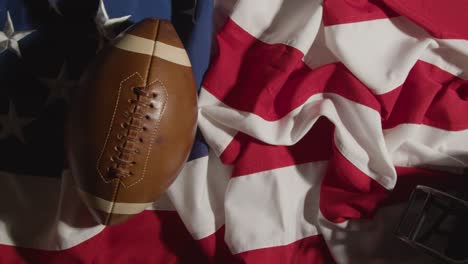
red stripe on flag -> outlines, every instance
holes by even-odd
[[[272,45],[259,41],[241,28],[230,18],[217,36],[219,51],[217,57],[212,60],[209,70],[204,79],[204,86],[211,93],[226,104],[236,109],[256,113],[268,120],[275,120],[288,113],[291,109],[290,105],[298,106],[291,101],[273,105],[272,101],[278,90],[282,88],[289,77],[290,73],[302,67],[301,60],[303,54],[296,49],[289,46],[280,44]]]
[[[350,162],[334,147],[332,157],[329,163],[327,172],[322,182],[320,197],[320,209],[323,215],[330,221],[337,223],[343,222],[350,219],[361,218],[371,218],[379,206],[391,205],[407,201],[413,189],[418,185],[425,185],[444,190],[445,189],[456,188],[463,182],[464,177],[460,175],[456,175],[444,172],[428,170],[419,168],[397,167],[397,183],[395,187],[392,191],[387,190],[374,180],[362,172]]]
[[[0,263],[37,263],[41,264],[86,263],[104,264],[113,263],[206,263],[208,259],[202,252],[195,241],[187,230],[176,212],[168,211],[144,211],[143,213],[120,225],[107,228],[92,238],[72,248],[59,251],[49,251],[0,245]]]
[[[323,4],[324,8],[323,13],[323,22],[325,26],[329,26],[339,24],[359,22],[380,19],[398,16],[398,14],[391,9],[381,0],[354,0],[350,1],[338,0],[325,0]]]
[[[389,192],[377,182],[361,171],[357,168],[349,161],[334,147],[332,157],[329,162],[326,174],[322,181],[320,193],[320,210],[324,217],[330,221],[336,223],[343,222],[350,219],[361,218],[370,218],[384,199],[388,197]]]
[[[409,74],[404,84],[398,90],[394,90],[392,95],[395,99],[395,94],[399,93],[393,103],[388,100],[384,94],[381,101],[387,101],[386,106],[390,113],[386,120],[382,124],[384,128],[391,128],[404,123],[423,124],[451,131],[468,129],[468,119],[465,117],[468,112],[468,81],[460,79],[445,71],[431,64],[422,61],[418,61]]]
[[[16,247],[12,246],[0,245],[0,263],[29,264],[27,263],[44,264],[68,263],[72,264],[93,263],[92,260],[93,257],[91,253],[92,249],[89,248],[85,249],[80,247],[78,250],[74,249],[70,249],[65,251],[48,251],[25,248]]]
[[[202,263],[206,263],[206,257],[201,251],[196,242],[192,237],[176,212],[172,211],[144,211],[143,214],[120,226],[113,227],[106,229],[106,233],[101,237],[100,242],[105,248],[101,250],[96,259],[97,263],[109,263],[111,259],[113,263],[191,263],[195,262]]]
[[[216,233],[200,240],[198,242],[203,250],[209,258],[208,263],[247,264],[266,263],[277,264],[289,263],[287,264],[302,263],[322,263],[327,264],[336,263],[331,254],[326,243],[321,235],[310,236],[296,241],[287,245],[278,246],[258,249],[248,251],[233,255],[229,250],[224,240],[224,227],[219,229]]]
[[[223,225],[221,228],[217,230],[214,234],[197,241],[200,247],[206,256],[208,261],[205,263],[214,263],[212,264],[221,263],[226,263],[231,264],[238,263],[242,263],[240,260],[235,258],[229,249],[224,239],[225,233],[225,229]]]
[[[288,146],[269,145],[239,131],[220,157],[224,164],[234,164],[232,176],[238,176],[250,174],[263,171],[315,161],[328,160],[330,156],[334,126],[327,118],[320,118],[301,140],[294,145]]]
[[[292,264],[312,263],[317,264],[329,264],[336,263],[329,250],[325,241],[321,235],[316,235],[299,240],[287,245],[260,249],[245,252],[235,255],[242,260],[242,263],[251,264],[258,263],[281,264],[285,263]]]
[[[194,240],[187,230],[176,212],[168,211],[144,211],[143,213],[120,225],[107,228],[102,232],[94,237],[72,248],[59,251],[50,251],[0,245],[0,263],[27,263],[50,264],[75,263],[79,264],[86,263],[104,264],[111,263],[225,263],[229,264],[240,263],[246,264],[264,262],[273,263],[303,263],[307,262],[320,263],[335,263],[321,235],[313,236],[299,240],[288,245],[253,250],[235,255],[231,253],[224,240],[224,228],[220,228],[217,232],[200,240]]]
[[[302,104],[313,95],[326,92],[339,94],[349,99],[379,110],[379,104],[372,93],[340,63],[327,65],[312,71],[302,60],[303,54],[295,48],[282,44],[269,44],[259,41],[241,28],[230,19],[217,36],[219,48],[219,53],[212,61],[211,67],[204,79],[204,87],[212,94],[227,105],[239,110],[254,113],[269,121],[278,120]]]
[[[402,0],[383,0],[387,5],[397,12],[407,17],[426,30],[432,35],[438,38],[447,39],[468,39],[468,17],[466,14],[468,10],[468,1],[464,0],[452,0],[448,1],[444,0],[414,0],[410,1]]]

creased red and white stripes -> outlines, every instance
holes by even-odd
[[[238,1],[228,6],[220,0],[224,12],[230,14],[216,36],[217,48],[209,71],[206,75],[200,97],[200,127],[207,141],[222,162],[233,167],[225,198],[226,242],[234,252],[243,246],[250,248],[261,247],[263,234],[280,233],[268,239],[271,243],[262,246],[270,248],[284,244],[291,231],[306,230],[300,223],[288,220],[297,203],[287,201],[302,192],[291,185],[297,180],[290,168],[298,172],[309,164],[327,164],[319,176],[319,188],[300,183],[314,197],[318,211],[309,208],[293,219],[297,221],[313,212],[318,213],[311,223],[330,246],[332,254],[339,263],[365,263],[372,260],[386,262],[349,244],[350,254],[343,254],[348,245],[338,244],[320,219],[335,227],[372,219],[378,227],[385,219],[375,218],[376,212],[392,204],[404,201],[413,186],[420,184],[455,187],[461,171],[467,164],[468,147],[464,142],[468,121],[463,114],[468,106],[467,61],[462,59],[468,54],[468,43],[464,38],[434,33],[437,29],[429,28],[403,10],[401,1],[308,1],[302,6],[296,1]],[[379,234],[370,232],[367,245],[380,242]],[[403,256],[401,262],[423,261],[418,256]],[[278,177],[288,179],[280,185],[267,183]],[[281,218],[281,227],[273,227],[277,218]],[[349,242],[355,243],[359,236],[357,232]],[[246,230],[243,221],[251,223]],[[265,215],[271,206],[276,209]],[[234,187],[238,196],[229,191]],[[294,13],[299,19],[289,19]],[[289,195],[281,195],[284,188]],[[284,203],[292,207],[285,210]]]
[[[449,3],[445,1],[353,0],[306,0],[218,0],[218,11],[228,16],[215,22],[220,26],[215,36],[216,48],[199,97],[199,127],[210,148],[210,155],[189,162],[163,198],[130,222],[110,229],[92,225],[77,228],[52,219],[44,220],[55,233],[55,237],[38,236],[47,251],[26,250],[40,262],[50,258],[65,262],[104,263],[109,257],[119,261],[140,260],[168,263],[428,263],[430,259],[400,245],[391,234],[413,186],[423,184],[446,189],[456,187],[462,179],[461,172],[468,164],[468,83],[468,45],[465,16],[460,15],[467,5],[462,0]],[[13,244],[36,248],[35,241],[26,241],[19,234],[0,237],[0,253],[7,261],[21,263],[27,261],[15,259]],[[17,193],[17,204],[36,214],[51,208],[36,208]],[[49,182],[43,187],[52,195],[60,196],[60,182]],[[93,248],[111,239],[115,246],[112,250],[106,248],[97,256]],[[128,242],[138,246],[120,256],[111,256],[113,252],[119,252]]]

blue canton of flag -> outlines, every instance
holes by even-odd
[[[126,1],[122,0],[80,1],[57,0],[41,1],[18,1],[0,0],[0,165],[0,172],[55,177],[60,177],[66,163],[63,131],[68,107],[68,96],[73,89],[77,89],[80,77],[97,52],[122,31],[134,23],[146,17],[154,17],[171,20],[176,28],[189,54],[198,87],[208,66],[211,41],[211,17],[213,2],[206,0],[171,1],[167,0],[151,1]],[[209,152],[198,132],[189,160],[205,156]]]

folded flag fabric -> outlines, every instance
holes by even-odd
[[[463,170],[468,165],[468,119],[464,113],[468,111],[468,37],[465,1],[341,0],[262,0],[132,1],[110,0],[81,3],[74,1],[20,1],[0,0],[0,84],[0,263],[431,263],[431,259],[409,248],[392,235],[411,191],[418,183],[448,190],[460,184]],[[99,49],[123,29],[147,16],[171,19],[188,50],[199,88],[199,133],[191,154],[182,172],[163,197],[138,216],[119,226],[103,227],[94,222],[75,192],[63,154],[63,124],[67,107],[68,89],[73,89],[83,70]]]

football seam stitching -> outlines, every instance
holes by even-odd
[[[106,139],[102,148],[101,151],[99,158],[96,164],[96,168],[99,174],[104,182],[108,183],[119,179],[116,179],[106,180],[104,176],[102,174],[99,168],[99,165],[101,161],[104,150],[107,145],[109,137],[111,133],[116,113],[120,98],[122,87],[124,82],[128,81],[131,78],[136,75],[139,77],[142,82],[144,82],[144,81],[141,75],[137,72],[135,72],[120,82],[117,99],[116,102],[117,102],[115,105],[113,114],[106,137]]]
[[[145,162],[144,168],[142,173],[142,177],[133,183],[129,185],[128,186],[123,183],[125,182],[121,182],[124,187],[127,188],[132,186],[142,181],[145,176],[148,162],[149,158],[156,135],[159,130],[161,120],[164,115],[168,99],[168,94],[165,85],[158,79],[156,79],[156,80],[150,83],[147,87],[157,82],[161,84],[163,90],[166,96],[166,100],[165,101],[157,122],[157,125],[152,134],[150,140],[150,144],[148,148],[148,152],[146,157]]]
[[[146,87],[150,86],[148,84],[149,75],[153,62],[153,56],[150,56],[150,61],[147,67],[146,72],[145,80],[143,80],[145,87]],[[155,33],[153,47],[152,54],[154,54],[156,47],[156,41],[159,35],[160,31],[160,22],[161,21],[157,20],[157,25],[156,29],[157,29]],[[144,177],[144,172],[142,176],[139,180],[132,184],[128,186],[128,187],[132,186],[141,181]],[[123,184],[123,181],[121,180],[119,181]],[[124,188],[128,188],[124,185]],[[147,152],[150,153],[150,151]]]

